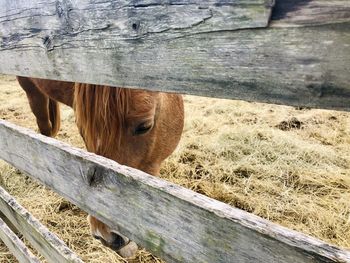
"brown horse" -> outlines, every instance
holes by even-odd
[[[21,86],[25,91],[29,100],[30,106],[36,118],[39,129],[42,134],[53,137],[57,134],[60,125],[59,102],[74,108],[77,125],[86,145],[87,150],[114,160],[121,164],[133,167],[153,175],[159,175],[161,162],[173,152],[179,141],[183,129],[184,117],[183,101],[181,95],[140,90],[67,82],[21,77],[17,77]],[[131,256],[137,251],[137,245],[126,237],[116,232],[112,232],[109,227],[90,215],[88,219],[93,236],[125,257]]]

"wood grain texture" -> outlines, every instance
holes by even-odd
[[[0,217],[0,238],[5,244],[20,263],[38,263],[40,262],[30,251],[24,244],[11,230]]]
[[[9,44],[25,45],[39,39],[41,46],[50,50],[57,47],[54,38],[64,36],[77,36],[83,34],[91,35],[101,31],[125,39],[140,38],[169,32],[171,36],[179,37],[189,34],[195,34],[206,32],[251,28],[266,27],[269,21],[274,0],[212,0],[208,1],[194,0],[189,1],[169,0],[125,0],[115,1],[79,0],[75,1],[65,0],[59,0],[50,2],[38,0],[9,0],[0,2],[0,24],[4,27],[1,31],[4,43]],[[84,41],[80,44],[84,45]]]
[[[67,247],[64,242],[59,239],[56,235],[52,233],[35,218],[1,187],[0,188],[0,210],[7,218],[33,246],[36,250],[44,256],[48,262],[55,263],[59,262],[66,263],[71,262],[82,263],[78,256]]]
[[[0,63],[0,73],[127,87],[136,87],[154,90],[192,94],[197,95],[300,106],[350,110],[350,25],[349,16],[350,0],[324,1],[318,0],[276,1],[276,10],[272,27],[266,28],[272,5],[271,1],[256,0],[226,1],[76,1],[63,0],[48,3],[37,0],[8,0],[0,3],[0,60],[7,63]]]
[[[0,125],[0,158],[27,173],[86,211],[137,242],[155,254],[169,262],[272,262],[277,263],[350,262],[350,252],[335,247],[313,238],[277,225],[258,217],[176,185],[127,167],[119,165],[113,161],[75,148],[51,138],[43,136],[1,120]]]
[[[328,24],[335,24],[339,23],[350,22],[350,4],[348,0],[279,0],[274,7],[272,15],[272,22],[271,26],[275,27],[300,26],[312,26]]]

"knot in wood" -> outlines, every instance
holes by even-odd
[[[140,21],[136,21],[132,23],[132,29],[136,31],[140,28]]]
[[[59,18],[61,18],[64,14],[64,9],[61,2],[59,1],[57,1],[56,4],[56,13]]]
[[[56,13],[61,22],[61,29],[66,33],[70,33],[76,30],[79,30],[81,26],[80,16],[76,10],[74,10],[72,3],[68,0],[61,0],[56,2]]]
[[[95,187],[102,183],[102,177],[103,173],[101,168],[94,166],[91,167],[89,167],[86,173],[85,179],[88,185],[92,187]]]

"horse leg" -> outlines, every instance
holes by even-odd
[[[54,137],[57,133],[59,129],[60,125],[60,118],[59,105],[56,101],[51,99],[40,90],[29,78],[23,77],[16,77],[20,85],[26,93],[31,109],[35,116],[40,133],[47,136]]]

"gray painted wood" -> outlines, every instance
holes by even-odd
[[[75,148],[51,138],[37,134],[30,130],[18,127],[0,119],[0,158],[6,161],[35,178],[75,204],[109,225],[114,229],[126,235],[168,262],[249,262],[300,263],[323,262],[350,262],[350,251],[343,250],[306,235],[279,226],[261,218],[176,185],[128,167],[122,166],[111,160]]]
[[[0,60],[7,63],[0,63],[0,73],[127,87],[139,87],[155,90],[184,93],[206,96],[302,106],[350,110],[350,21],[349,16],[350,0],[323,1],[319,0],[277,0],[271,27],[266,28],[271,11],[272,1],[255,0],[225,1],[103,1],[63,0],[46,3],[40,0],[10,0],[0,2]]]
[[[0,210],[6,217],[33,246],[34,248],[46,258],[48,262],[57,263],[57,262],[64,263],[73,262],[82,263],[78,256],[67,247],[64,242],[59,239],[56,235],[52,233],[24,208],[10,195],[0,186]]]
[[[30,251],[24,244],[11,230],[0,217],[0,238],[6,245],[9,249],[10,251],[16,258],[20,263],[38,263],[40,262]]]

